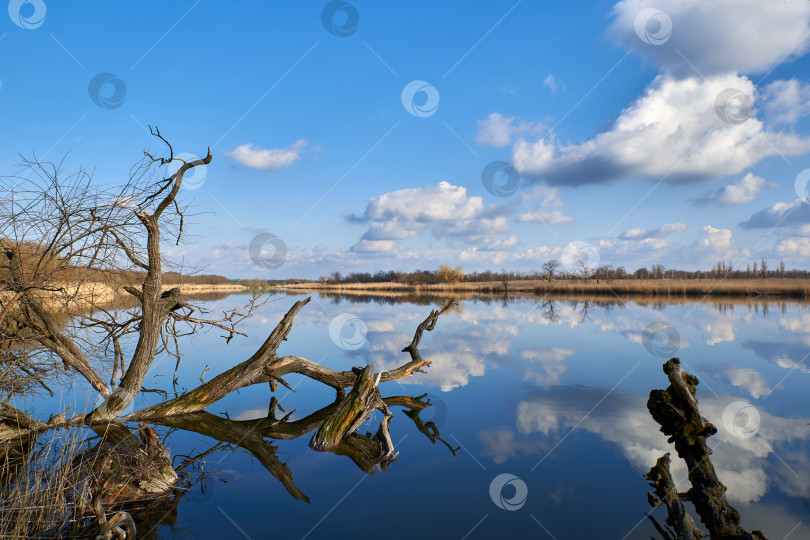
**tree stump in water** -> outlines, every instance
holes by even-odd
[[[710,457],[712,451],[706,443],[707,438],[717,433],[717,428],[701,415],[696,397],[697,377],[684,371],[678,358],[671,358],[662,367],[671,384],[666,390],[652,390],[646,406],[654,420],[661,426],[660,431],[669,436],[668,442],[673,443],[679,457],[686,463],[691,487],[685,495],[677,493],[669,471],[669,453],[660,459],[657,464],[645,475],[657,492],[648,496],[652,505],[666,504],[668,511],[667,521],[676,531],[675,540],[699,538],[696,533],[701,534],[690,517],[683,510],[682,498],[692,502],[702,522],[708,529],[712,540],[768,540],[761,531],[747,532],[740,524],[740,514],[725,498],[726,486],[718,479]]]
[[[342,440],[357,429],[372,413],[377,408],[385,407],[380,395],[378,386],[380,375],[374,376],[374,365],[367,365],[360,373],[352,389],[342,400],[338,406],[323,422],[310,441],[310,447],[318,451],[330,451],[340,444]]]

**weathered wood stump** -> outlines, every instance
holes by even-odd
[[[676,499],[682,499],[692,502],[702,522],[708,528],[711,540],[768,540],[761,531],[746,532],[740,524],[740,514],[725,498],[726,486],[718,479],[710,457],[712,451],[706,444],[707,438],[717,433],[717,428],[700,414],[696,397],[697,377],[684,371],[678,358],[673,358],[664,363],[663,370],[671,383],[666,390],[652,390],[646,405],[652,417],[661,427],[661,432],[669,436],[668,442],[673,443],[680,458],[684,460],[688,468],[688,476],[692,487],[684,494],[677,494],[670,474],[668,453],[646,474],[656,489],[656,494],[650,494],[650,503],[654,505],[665,503],[669,513],[667,522],[680,531],[676,536],[676,540],[696,538],[694,522],[685,515],[682,506]]]

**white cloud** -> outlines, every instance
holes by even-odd
[[[573,221],[573,217],[564,215],[562,211],[553,209],[562,207],[562,202],[557,195],[557,189],[544,186],[538,186],[522,197],[524,203],[537,198],[541,196],[542,199],[535,209],[520,214],[516,217],[516,221],[521,222],[539,222],[552,225],[568,223]]]
[[[226,152],[226,156],[232,158],[248,167],[268,171],[274,171],[293,164],[301,158],[301,154],[308,144],[306,140],[300,139],[288,147],[273,149],[263,149],[258,147],[254,147],[252,143],[244,144],[237,147],[232,152]]]
[[[466,188],[462,186],[454,186],[445,180],[434,186],[429,186],[422,188],[410,188],[394,191],[369,200],[364,216],[368,220],[388,220],[394,218],[398,218],[409,221],[426,222],[448,220],[469,219],[479,216],[483,208],[483,202],[481,197],[468,197]]]
[[[565,82],[558,82],[553,74],[549,74],[543,81],[543,84],[547,87],[553,92],[555,92],[562,87],[563,91],[566,87]]]
[[[635,228],[624,231],[619,236],[619,238],[628,240],[635,239],[641,239],[660,238],[668,235],[674,232],[681,232],[687,230],[688,226],[686,224],[678,222],[679,223],[665,224],[653,230],[648,230],[641,228]]]
[[[353,247],[351,251],[390,251],[394,249],[393,241],[406,239],[427,232],[435,238],[459,239],[466,242],[477,242],[509,233],[510,228],[504,215],[510,209],[494,206],[485,209],[481,196],[469,197],[466,188],[443,181],[436,185],[398,190],[369,199],[366,209],[360,217],[350,213],[343,216],[346,221],[356,223],[368,223],[369,227],[358,244]]]
[[[810,114],[810,85],[801,82],[796,79],[775,81],[764,88],[762,93],[765,101],[764,110],[766,118],[773,123],[792,124],[802,117]]]
[[[395,247],[395,243],[391,240],[367,240],[363,239],[352,246],[351,251],[356,252],[381,252],[381,253],[394,251]]]
[[[725,374],[733,386],[744,389],[756,400],[760,397],[769,395],[771,391],[764,378],[760,373],[753,369],[745,368],[731,367],[725,370]]]
[[[732,237],[732,233],[730,229],[721,229],[708,225],[703,228],[703,238],[698,241],[698,247],[714,253],[724,253],[731,249],[733,241]]]
[[[639,99],[623,110],[610,129],[584,142],[561,145],[552,137],[531,142],[522,138],[513,145],[513,163],[522,175],[541,179],[550,184],[577,185],[608,182],[623,178],[637,177],[673,183],[712,179],[738,173],[765,158],[776,154],[793,155],[810,151],[810,141],[789,133],[767,131],[760,120],[753,117],[740,124],[729,124],[722,121],[714,111],[715,98],[723,91],[731,87],[753,97],[755,91],[754,85],[746,76],[720,75],[703,80],[692,78],[678,80],[666,75],[659,75]]]
[[[561,381],[561,377],[565,373],[567,368],[565,364],[566,359],[575,354],[574,349],[562,347],[551,347],[549,348],[524,350],[520,351],[520,357],[529,360],[540,365],[542,372],[539,372],[529,369],[524,372],[524,380],[531,380],[541,386],[559,385]]]
[[[810,238],[802,237],[790,237],[780,241],[776,249],[779,254],[787,256],[793,256],[810,257]]]
[[[759,73],[769,70],[785,58],[798,57],[808,50],[810,42],[805,39],[810,31],[810,3],[804,0],[788,0],[777,2],[764,2],[760,0],[715,0],[708,2],[697,0],[657,0],[651,4],[634,0],[622,0],[614,6],[615,19],[608,32],[619,43],[651,59],[664,70],[681,77],[695,75],[695,68],[707,76],[726,72]],[[643,9],[653,7],[664,11],[672,22],[672,32],[665,44],[651,45],[641,40],[635,30],[636,17]]]
[[[706,334],[706,343],[711,346],[725,342],[733,342],[735,337],[733,321],[725,317],[719,317],[714,320],[703,322],[701,325]]]
[[[801,199],[797,199],[791,202],[778,202],[773,205],[754,214],[747,220],[738,225],[744,229],[763,228],[786,227],[809,224],[810,222],[810,205]]]
[[[496,147],[504,147],[511,144],[513,136],[518,136],[526,134],[540,134],[546,127],[539,123],[520,121],[513,117],[505,117],[499,113],[493,112],[486,119],[477,121],[480,130],[474,139],[476,142],[485,146]]]
[[[765,183],[764,179],[749,172],[743,177],[728,184],[712,192],[710,192],[695,199],[695,202],[699,203],[713,202],[724,206],[728,206],[750,202],[757,196]]]

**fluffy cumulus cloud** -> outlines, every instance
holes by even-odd
[[[622,0],[614,6],[614,20],[608,33],[620,44],[650,59],[664,70],[680,77],[695,75],[695,69],[706,76],[729,72],[744,73],[764,73],[781,61],[804,54],[810,46],[810,41],[805,39],[810,31],[810,4],[804,0],[788,0],[777,2],[763,2],[759,0],[715,0],[708,2],[697,0],[656,0],[652,3],[633,0]],[[671,30],[663,43],[652,45],[640,38],[650,32],[654,35],[661,31],[661,18],[648,16],[653,12],[643,10],[653,7],[665,14],[664,23],[671,22]]]
[[[743,177],[736,180],[711,192],[705,194],[696,198],[695,203],[700,204],[713,203],[724,206],[730,206],[750,202],[758,195],[761,189],[766,183],[764,179],[749,172]]]
[[[810,237],[790,237],[781,240],[777,246],[777,253],[784,256],[791,257],[799,256],[802,257],[810,257]]]
[[[677,79],[667,75],[658,76],[641,97],[622,111],[618,118],[608,130],[580,143],[560,144],[552,137],[532,141],[522,138],[513,145],[513,160],[516,168],[522,175],[558,185],[578,185],[608,182],[623,178],[635,177],[675,183],[715,179],[738,173],[767,157],[779,154],[794,155],[810,151],[810,141],[791,133],[770,130],[755,116],[741,123],[725,123],[715,112],[715,100],[724,90],[732,88],[748,96],[755,96],[755,85],[745,76],[726,74],[702,79],[695,77]]]
[[[486,119],[478,121],[479,130],[474,139],[476,143],[491,147],[504,147],[510,145],[514,137],[525,135],[537,135],[546,128],[540,123],[536,123],[524,121],[511,117],[505,117],[497,112],[493,112]]]
[[[703,227],[702,238],[695,243],[697,248],[723,258],[729,255],[732,249],[733,239],[732,231],[728,229],[717,228],[710,225]]]
[[[469,196],[466,188],[443,181],[437,184],[418,188],[409,188],[386,193],[370,199],[363,214],[348,213],[343,216],[347,222],[367,224],[368,228],[359,241],[350,250],[356,252],[394,252],[397,242],[425,233],[436,239],[453,239],[475,245],[470,254],[479,249],[489,252],[512,252],[520,244],[516,236],[508,236],[511,230],[507,217],[516,212],[519,207],[525,207],[531,211],[519,215],[516,220],[526,222],[543,221],[548,224],[568,223],[573,219],[557,209],[563,205],[554,188],[538,186],[503,204],[485,207],[482,197]],[[462,252],[462,261],[468,259]]]
[[[226,156],[235,160],[248,167],[268,171],[274,171],[291,165],[300,159],[308,144],[306,140],[300,139],[288,147],[273,149],[263,149],[259,147],[254,147],[253,143],[244,144],[237,147],[232,151],[226,153]]]

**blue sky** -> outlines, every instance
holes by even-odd
[[[810,3],[800,0],[771,3],[752,0],[591,2],[586,9],[576,3],[494,1],[472,7],[466,2],[299,2],[295,3],[187,1],[128,3],[12,0],[0,28],[0,108],[3,120],[0,172],[15,174],[20,154],[57,161],[69,153],[65,169],[91,167],[98,183],[122,182],[144,148],[160,149],[145,128],[156,124],[178,152],[202,156],[210,145],[215,159],[182,195],[195,206],[194,243],[167,251],[179,261],[233,277],[316,277],[335,271],[413,270],[448,263],[467,269],[537,270],[548,258],[566,258],[574,250],[585,250],[591,262],[633,269],[655,263],[681,268],[708,268],[722,258],[740,268],[759,258],[805,268],[810,258],[810,205],[803,200],[810,161],[810,85]],[[282,265],[256,264],[249,254],[250,241],[265,232],[279,237],[287,248]],[[481,177],[492,161],[504,162],[492,194]],[[514,189],[502,184],[510,173],[521,179]],[[271,244],[264,247],[264,260],[275,260]],[[403,89],[423,90],[403,97]]]

